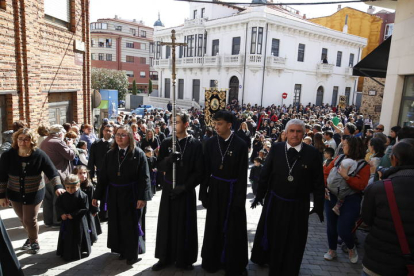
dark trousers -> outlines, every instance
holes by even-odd
[[[55,191],[53,185],[49,183],[46,183],[45,195],[43,203],[43,210],[44,224],[47,225],[60,224],[57,220],[57,215],[55,205],[57,197],[55,193]]]
[[[337,201],[336,196],[331,193],[330,196],[331,200],[325,200],[325,210],[327,222],[327,235],[328,239],[329,249],[333,250],[337,249],[338,236],[341,238],[349,249],[353,249],[355,244],[354,243],[354,239],[352,233],[355,223],[360,215],[360,210],[362,197],[360,193],[350,195],[346,197],[343,204],[340,209],[340,216],[338,216],[331,210],[335,205]]]

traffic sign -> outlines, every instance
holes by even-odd
[[[285,91],[282,95],[282,98],[285,99],[286,99],[288,95]]]

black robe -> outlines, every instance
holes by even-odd
[[[24,274],[21,268],[21,266],[15,253],[9,237],[7,233],[6,228],[0,216],[0,274],[5,276],[9,275],[18,276],[23,276]]]
[[[150,157],[147,157],[146,156],[149,169],[151,181],[151,189],[152,195],[156,195],[157,179],[159,178],[158,175],[158,171],[155,171],[153,170],[157,168],[157,158],[154,156]]]
[[[179,265],[190,265],[197,262],[198,248],[196,194],[195,188],[201,182],[203,175],[203,170],[202,147],[201,142],[192,136],[188,136],[188,138],[177,141],[177,151],[180,151],[180,147],[184,152],[182,162],[178,162],[176,166],[176,186],[185,186],[185,192],[172,200],[170,194],[172,187],[172,163],[168,157],[171,152],[172,144],[172,137],[166,138],[161,145],[158,160],[158,166],[160,173],[165,171],[165,178],[160,205],[158,220],[155,256],[165,263],[171,263],[175,262]],[[186,147],[186,139],[188,139]]]
[[[246,143],[236,135],[232,133],[232,137],[226,141],[219,136],[215,136],[206,142],[204,154],[205,166],[205,177],[200,187],[200,198],[207,207],[207,212],[204,238],[201,256],[202,258],[202,267],[208,271],[214,272],[223,267],[228,275],[236,275],[242,273],[245,269],[248,262],[248,253],[247,226],[245,205],[247,188],[248,154],[248,149]],[[220,143],[222,153],[225,154],[223,168],[220,169],[222,158],[218,145]],[[225,152],[230,142],[231,144],[226,154]],[[228,180],[236,180],[230,184]]]
[[[88,165],[87,166],[91,180],[96,176],[99,177],[99,173],[102,167],[103,162],[105,154],[109,151],[113,142],[113,138],[109,143],[109,141],[105,141],[105,143],[101,138],[93,143],[92,144],[89,153]],[[102,208],[101,208],[99,213],[99,217],[102,221],[106,221],[108,218],[108,213]],[[101,201],[101,204],[103,205],[106,203]]]
[[[94,216],[92,215],[99,212],[99,207],[96,207],[91,204],[93,198],[94,188],[91,184],[85,188],[81,188],[82,191],[88,196],[89,208],[88,212],[87,212],[86,216],[88,223],[88,227],[90,231],[90,235],[91,241],[92,244],[97,241],[98,237],[98,235],[102,234],[102,231],[100,223],[99,216],[98,215]]]
[[[137,200],[147,201],[151,200],[150,176],[146,157],[143,151],[137,147],[131,152],[129,149],[120,168],[120,175],[118,176],[118,164],[119,149],[117,147],[107,152],[104,158],[102,169],[99,176],[96,190],[93,197],[96,199],[102,200],[105,195],[107,195],[108,225],[108,241],[107,246],[113,252],[121,254],[128,260],[132,260],[137,258],[139,253],[145,253],[145,229],[144,220],[145,208],[136,210]],[[101,209],[106,208],[102,204]]]
[[[87,219],[86,220],[86,215],[89,209],[88,196],[79,189],[74,194],[65,193],[58,197],[56,201],[56,211],[58,218],[57,218],[61,223],[57,249],[57,255],[62,257],[65,261],[71,261],[78,260],[89,255],[91,251],[91,243]],[[60,219],[62,214],[69,214],[74,218],[64,220]]]
[[[294,159],[296,163],[292,170],[293,182],[288,182],[289,171],[285,155],[285,142],[273,144],[261,171],[257,195],[258,199],[266,198],[255,236],[251,259],[255,264],[269,264],[269,275],[298,275],[307,239],[310,202],[310,193],[314,194],[314,208],[317,213],[323,214],[324,190],[323,170],[319,152],[313,147],[302,143],[302,149]]]

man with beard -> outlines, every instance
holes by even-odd
[[[213,117],[216,131],[218,135],[208,140],[205,145],[204,159],[205,165],[205,178],[200,187],[200,199],[207,210],[206,222],[202,252],[202,267],[208,272],[213,273],[222,268],[226,270],[226,276],[247,275],[246,267],[248,260],[247,226],[245,205],[247,188],[248,154],[248,148],[245,142],[231,131],[234,117],[230,111],[219,110]]]
[[[102,167],[102,163],[104,159],[105,154],[109,151],[113,142],[113,125],[108,124],[103,127],[103,138],[95,141],[91,146],[87,168],[88,168],[91,180],[95,177],[95,175],[99,176],[99,173]],[[107,210],[102,207],[99,213],[99,217],[101,221],[105,221],[108,219]],[[101,202],[102,206],[105,206],[105,201]],[[106,197],[104,194],[104,198]]]
[[[187,129],[189,126],[189,116],[184,113],[179,113],[176,117],[177,152],[172,154],[172,137],[166,138],[163,142],[160,147],[159,155],[158,170],[165,173],[163,190],[161,199],[158,220],[155,256],[159,260],[152,268],[153,271],[158,271],[173,263],[179,268],[187,270],[192,270],[198,254],[197,219],[196,196],[195,187],[199,185],[203,175],[203,170],[202,147],[201,142],[187,133]],[[172,188],[172,167],[174,161],[176,164],[176,187]]]
[[[317,213],[322,223],[323,219],[324,193],[324,184],[322,162],[319,152],[313,147],[302,143],[305,130],[305,125],[302,120],[292,119],[286,125],[287,142],[276,143],[271,148],[260,175],[257,194],[252,206],[253,209],[266,197],[265,203],[257,229],[252,252],[251,261],[260,265],[269,264],[269,275],[298,275],[307,239],[309,214]],[[314,209],[309,213],[310,205],[310,193],[313,193],[314,201]]]

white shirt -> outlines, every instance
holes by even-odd
[[[227,139],[224,139],[225,142],[227,142],[230,138],[233,133],[233,131],[231,131],[231,132]]]
[[[300,144],[294,147],[297,151],[298,152],[300,152],[302,148],[302,143],[300,143]],[[287,148],[288,151],[292,146],[288,144],[290,143],[286,142]]]

